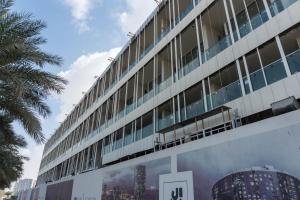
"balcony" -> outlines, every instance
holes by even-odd
[[[231,45],[232,43],[230,36],[231,35],[228,35],[226,36],[220,40],[211,47],[205,51],[205,57],[206,59],[204,60],[208,60],[216,55]]]
[[[160,42],[162,38],[164,38],[170,31],[170,27],[168,26],[164,28],[163,28],[160,34],[158,35],[156,39],[156,43]]]
[[[145,138],[153,134],[153,124],[149,124],[149,125],[143,127],[142,130],[142,138]]]
[[[290,54],[286,56],[287,61],[291,72],[293,74],[297,72],[300,72],[300,49],[297,50]]]
[[[174,123],[174,118],[173,114],[169,114],[171,115],[165,116],[161,119],[158,119],[157,130],[161,130],[165,128],[170,126],[170,125]]]
[[[186,106],[186,111],[187,119],[194,117],[201,114],[205,112],[204,103],[204,99],[202,99],[200,100],[195,102],[191,104]]]
[[[156,94],[160,93],[160,92],[169,87],[172,83],[172,76],[169,77],[165,80],[156,86]]]
[[[131,104],[126,106],[126,114],[127,114],[131,112],[135,109],[135,104],[133,103]]]
[[[266,10],[262,10],[261,12],[254,16],[250,19],[252,27],[253,30],[257,28],[267,21],[268,21],[269,18],[268,17]]]
[[[144,104],[146,102],[151,98],[153,97],[154,93],[153,88],[152,90],[148,92],[145,94],[144,93],[143,99]]]
[[[269,5],[270,11],[272,16],[275,16],[291,5],[297,1],[298,0],[276,0],[271,3],[269,3]]]
[[[177,25],[181,19],[182,20],[193,8],[193,3],[191,3],[185,8],[186,9],[182,11],[179,15],[180,16],[177,16],[175,20],[175,24]]]
[[[261,88],[266,86],[264,79],[264,78],[263,74],[262,69],[260,69],[250,74],[250,78],[252,85],[253,91],[255,91]]]
[[[280,59],[270,64],[265,67],[264,66],[264,70],[267,82],[268,85],[278,81],[286,77],[287,77],[287,75],[285,71],[284,65],[282,61],[282,59]]]
[[[211,94],[212,98],[213,107],[217,107],[242,96],[240,82],[239,80],[237,81],[232,83],[218,90],[218,91]]]

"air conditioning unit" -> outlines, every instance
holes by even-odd
[[[294,98],[296,97],[292,96],[282,100],[275,102],[271,104],[272,111],[274,115],[278,115],[282,114],[299,109],[300,107],[299,102]]]

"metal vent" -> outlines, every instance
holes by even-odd
[[[288,98],[272,103],[271,105],[272,111],[274,115],[278,115],[282,114],[299,109],[300,107],[299,103],[295,98],[294,96]]]

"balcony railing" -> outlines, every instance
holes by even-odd
[[[152,90],[148,92],[145,94],[144,93],[143,99],[144,104],[146,102],[151,98],[152,98],[154,94],[154,90],[152,88]]]
[[[272,2],[269,6],[271,13],[272,16],[274,16],[281,12],[288,7],[294,3],[298,1],[296,0],[276,0]]]
[[[224,37],[224,38],[220,40],[205,51],[205,56],[206,60],[208,60],[216,55],[231,45],[232,43],[230,36],[231,35],[227,35],[225,36]]]
[[[250,22],[248,21],[244,23],[239,26],[239,30],[241,38],[245,36],[246,35],[251,32],[251,29]]]
[[[194,117],[201,114],[205,112],[204,103],[204,99],[203,99],[196,101],[191,104],[186,106],[186,111],[187,119]]]
[[[238,80],[226,86],[211,94],[212,98],[213,106],[216,107],[217,107],[242,96],[240,81]]]
[[[286,77],[288,77],[287,76],[282,59],[280,59],[270,64],[265,67],[264,66],[264,70],[266,78],[267,84],[271,84],[280,80]]]
[[[300,49],[297,50],[290,54],[286,56],[287,61],[291,72],[293,74],[297,72],[300,72]]]
[[[134,142],[133,133],[130,134],[124,137],[124,145],[123,146],[129,145],[130,144]]]
[[[253,90],[254,91],[255,91],[261,88],[266,86],[264,79],[264,78],[263,74],[262,69],[260,69],[250,74],[250,78]]]
[[[184,66],[183,67],[183,71],[184,75],[188,74],[189,73],[195,69],[200,65],[199,57],[198,56],[196,57]]]
[[[162,29],[161,33],[158,35],[156,39],[156,43],[157,43],[163,38],[170,32],[170,26],[166,26],[166,27]]]
[[[262,10],[261,12],[254,16],[250,19],[253,30],[260,26],[267,21],[268,21],[269,18],[268,17],[266,10]]]
[[[126,106],[126,114],[127,114],[131,112],[135,109],[135,104],[133,103],[131,104]]]
[[[193,8],[193,2],[192,2],[184,9],[186,10],[183,10],[180,14],[180,20],[182,20]]]
[[[119,139],[115,141],[114,140],[113,147],[113,151],[118,149],[122,147],[122,138]]]
[[[172,76],[169,76],[167,79],[160,83],[156,86],[156,94],[160,93],[162,91],[168,87],[172,84]]]
[[[136,133],[135,141],[138,141],[142,139],[142,129],[138,129],[137,128]]]
[[[161,130],[169,126],[174,123],[174,118],[173,114],[169,114],[171,115],[165,116],[161,119],[158,119],[157,130]]]
[[[142,138],[145,138],[153,134],[153,124],[149,124],[149,125],[143,127],[142,130]]]
[[[153,42],[152,44],[151,44],[145,49],[143,53],[140,54],[140,58],[139,59],[141,60],[154,46]]]

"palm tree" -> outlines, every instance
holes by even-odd
[[[39,117],[46,117],[50,114],[50,110],[45,101],[51,93],[61,93],[66,82],[63,78],[45,71],[42,69],[47,65],[61,65],[63,61],[61,57],[47,53],[41,50],[39,46],[48,42],[39,33],[47,26],[42,21],[33,19],[30,14],[21,14],[11,11],[10,8],[13,4],[13,0],[0,0],[0,116],[10,119],[10,123],[6,123],[6,126],[11,124],[12,121],[18,121],[24,128],[27,133],[34,138],[37,143],[41,143],[45,141],[40,122]],[[0,124],[0,134],[7,128]]]
[[[1,116],[0,114],[0,125],[1,129],[0,140],[0,189],[3,189],[9,187],[11,182],[15,181],[22,175],[23,167],[23,160],[28,158],[22,156],[19,152],[19,148],[23,148],[27,145],[23,137],[15,135],[15,134],[11,125],[12,120],[10,119],[6,116]]]

